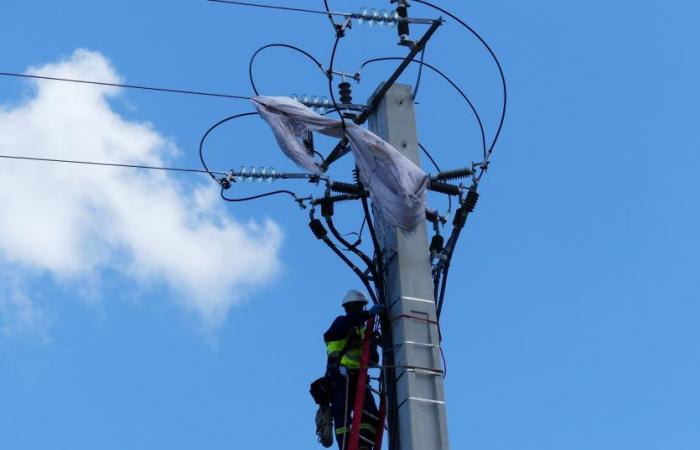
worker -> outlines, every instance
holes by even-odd
[[[327,367],[326,376],[333,381],[333,392],[331,403],[336,439],[340,450],[346,450],[352,421],[351,413],[354,406],[366,320],[382,311],[382,306],[375,304],[369,310],[365,310],[368,301],[364,294],[357,290],[349,290],[343,299],[342,304],[346,315],[337,317],[323,336],[327,347]],[[359,434],[368,441],[360,440],[360,449],[373,450],[367,442],[374,442],[378,424],[376,419],[378,412],[374,398],[370,390],[366,388],[363,409],[369,414],[362,414]],[[370,364],[378,364],[379,359],[376,338],[372,336],[370,351]]]

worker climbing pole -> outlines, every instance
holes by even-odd
[[[324,0],[325,12],[269,5],[264,8],[326,14],[332,25],[334,44],[327,68],[306,50],[287,44],[269,44],[258,49],[250,60],[249,68],[255,112],[237,114],[223,119],[206,131],[200,143],[200,156],[205,169],[220,186],[222,199],[235,203],[275,195],[289,195],[300,208],[308,210],[309,226],[314,236],[342,260],[362,284],[369,300],[359,291],[350,291],[342,303],[347,313],[337,318],[323,336],[327,349],[326,374],[311,384],[311,393],[319,407],[316,419],[318,440],[328,448],[335,440],[341,450],[381,449],[386,426],[389,450],[448,450],[440,326],[450,265],[459,238],[479,198],[479,187],[504,123],[507,93],[502,67],[491,48],[476,31],[452,13],[425,0],[386,0],[397,7],[394,11],[363,9],[356,13],[334,12]],[[465,160],[462,167],[444,171],[418,139],[414,107],[423,69],[434,72],[457,92],[479,125],[479,157]],[[496,64],[503,86],[503,107],[494,137],[488,143],[484,124],[473,102],[455,82],[439,69],[424,61],[426,45],[438,30],[446,24],[458,24],[483,44]],[[268,123],[282,152],[303,171],[296,173],[256,168],[231,170],[224,177],[208,170],[204,156],[205,139],[217,128],[232,121],[257,115]],[[329,98],[315,96],[270,97],[259,94],[254,78],[256,56],[272,48],[296,51],[314,64],[326,78]],[[339,41],[357,32],[352,23],[396,26],[399,44],[407,50],[404,56],[372,58],[362,63],[357,71],[341,71],[336,66]],[[246,181],[277,181],[302,179],[321,189],[321,195],[303,195],[284,189],[243,197],[230,197],[227,192],[240,189]],[[363,105],[353,101],[353,82],[358,84],[367,65],[394,60],[399,63]],[[342,203],[359,202],[365,215],[355,240],[340,232],[335,222],[335,211]],[[337,161],[350,154],[354,157],[353,181],[339,181],[333,173]],[[397,82],[409,66],[419,66],[419,76],[414,88]],[[428,207],[427,192],[447,197],[450,206],[444,211]],[[338,140],[329,151],[316,147],[315,132]],[[412,12],[419,5],[448,17],[417,18]],[[434,166],[434,173],[425,172],[418,157],[421,149]],[[426,223],[431,225],[434,233],[429,244]],[[249,2],[226,1],[233,4],[257,6]],[[478,147],[460,142],[467,150]],[[376,347],[382,346],[381,363]],[[378,409],[373,394],[379,395]],[[420,29],[419,39],[411,35]],[[362,309],[372,300],[369,310]]]

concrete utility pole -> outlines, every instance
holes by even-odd
[[[390,399],[399,414],[388,426],[398,428],[389,432],[396,438],[390,444],[392,450],[449,450],[446,420],[446,411],[442,376],[443,370],[439,345],[439,336],[426,228],[424,223],[411,233],[406,233],[388,224],[379,214],[375,214],[377,234],[384,258],[385,269],[384,280],[386,305],[387,309],[385,318],[389,323],[393,343],[395,372],[394,381],[396,395]],[[393,84],[369,118],[369,129],[388,142],[419,166],[419,151],[414,106],[411,86]]]

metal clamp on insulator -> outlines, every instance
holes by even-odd
[[[461,192],[461,188],[458,186],[440,182],[438,181],[430,181],[428,188],[429,190],[449,195],[453,195],[458,196]]]

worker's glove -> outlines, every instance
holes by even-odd
[[[384,309],[383,305],[379,304],[373,304],[369,309],[369,314],[373,316],[381,314],[384,310]]]

